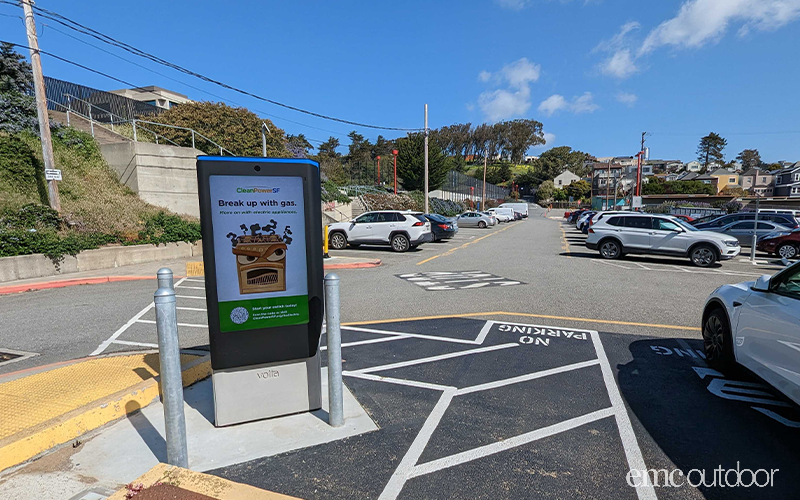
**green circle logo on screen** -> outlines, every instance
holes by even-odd
[[[239,325],[244,323],[249,319],[249,314],[246,308],[242,307],[236,307],[231,311],[230,318],[233,323]]]

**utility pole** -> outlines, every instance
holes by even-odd
[[[25,19],[25,24],[32,66],[38,118],[45,170],[54,170],[55,166],[47,106],[45,86],[42,72],[36,27],[30,0],[22,0]],[[57,181],[52,179],[47,181],[50,207],[60,213],[61,209]]]
[[[641,184],[642,168],[644,159],[644,155],[645,147],[644,148],[645,141],[645,137],[647,132],[642,132],[641,141],[641,146],[640,151],[638,156],[637,175],[637,180],[635,192],[636,196],[641,196]]]
[[[606,185],[606,197],[605,210],[609,210],[609,200],[610,190],[609,192],[611,181],[611,163],[609,160],[608,165],[608,169]]]
[[[759,206],[760,196],[758,192],[754,190],[756,195],[756,207],[754,220],[753,235],[751,243],[751,247],[750,258],[751,263],[755,264],[755,258],[756,248],[758,236],[757,230],[758,224],[759,210]]]
[[[428,104],[425,104],[424,109],[424,182],[425,200],[424,205],[425,213],[429,213],[429,170],[428,147],[428,138],[429,134],[428,125]]]
[[[488,159],[488,151],[486,156],[485,154],[484,163],[483,180],[482,197],[480,209],[484,211],[485,211],[485,196],[486,182],[486,178]]]

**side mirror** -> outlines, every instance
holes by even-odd
[[[351,219],[349,222],[352,224],[355,224],[356,223],[356,219]]]
[[[754,291],[769,292],[770,280],[771,276],[766,274],[759,277],[751,288]]]

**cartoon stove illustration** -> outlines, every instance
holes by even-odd
[[[254,224],[249,227],[250,235],[246,234],[248,227],[243,224],[239,227],[246,233],[238,236],[234,233],[228,234],[233,246],[232,252],[236,259],[237,273],[239,284],[240,294],[286,291],[286,257],[288,245],[292,242],[290,226],[286,226],[283,236],[275,234],[274,230],[277,226],[277,221],[271,220],[263,228],[258,224]],[[267,230],[266,234],[259,233],[262,229]]]

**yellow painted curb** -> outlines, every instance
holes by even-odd
[[[204,264],[203,260],[198,262],[187,262],[186,267],[186,277],[197,277],[204,276]]]
[[[146,488],[158,483],[171,485],[219,500],[297,500],[297,498],[264,490],[248,485],[166,464],[160,463],[131,483],[135,487],[140,485]],[[126,500],[129,492],[127,486],[112,495],[106,500]]]
[[[88,432],[143,408],[159,398],[160,394],[158,379],[150,378],[104,399],[90,403],[33,428],[22,437],[14,435],[0,441],[0,471],[24,462],[54,447],[70,441]],[[189,386],[211,375],[210,356],[203,356],[186,364],[183,368],[182,375],[184,386]]]

